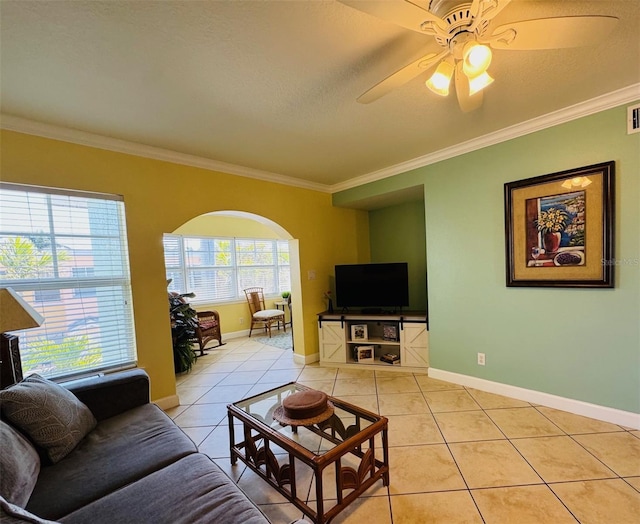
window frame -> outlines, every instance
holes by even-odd
[[[6,278],[6,273],[0,273],[0,286],[13,288],[20,295],[33,295],[27,301],[44,316],[46,322],[39,328],[13,331],[20,337],[21,356],[25,376],[34,371],[52,380],[61,381],[137,366],[137,352],[132,300],[131,279],[124,199],[119,195],[0,182],[0,194],[7,205],[0,211],[0,241],[5,242],[20,238],[28,240],[38,256],[52,254],[51,264],[23,278]],[[49,357],[52,347],[58,347],[47,363],[29,367],[30,344],[41,350],[45,348]],[[57,300],[34,300],[55,292],[59,293]],[[61,249],[72,252],[66,259],[56,256]],[[42,231],[37,224],[49,223]],[[78,353],[71,353],[75,341]],[[86,222],[78,222],[79,218],[86,218]],[[81,338],[85,343],[79,347]]]
[[[242,302],[246,300],[242,289],[255,286],[241,283],[241,270],[267,268],[273,270],[273,278],[275,291],[265,291],[264,296],[268,298],[274,298],[280,296],[283,291],[290,291],[291,266],[290,259],[288,264],[280,262],[282,253],[290,254],[290,248],[288,239],[240,237],[164,234],[163,239],[163,246],[166,239],[170,239],[178,243],[178,265],[166,266],[167,259],[165,250],[165,268],[168,280],[173,273],[180,273],[181,286],[173,282],[169,284],[169,290],[181,293],[195,292],[195,296],[188,301],[194,305],[215,304],[228,304]],[[186,240],[213,241],[221,241],[230,242],[231,247],[230,251],[231,265],[225,266],[208,265],[204,266],[189,266],[188,259]],[[197,290],[190,288],[191,276],[200,272],[221,270],[226,269],[231,270],[233,276],[234,286],[233,296],[226,298],[199,298]],[[264,243],[270,243],[272,247],[270,252],[273,258],[273,264],[241,264],[238,248],[238,244],[243,242]],[[285,289],[280,285],[282,268],[286,268],[289,281],[289,288]],[[278,247],[283,244],[287,245],[286,252]],[[260,284],[254,284],[261,288]]]

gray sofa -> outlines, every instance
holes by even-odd
[[[13,472],[6,470],[12,466],[3,461],[3,487],[0,522],[43,522],[47,520],[71,524],[164,523],[224,523],[263,524],[269,522],[265,516],[221,469],[205,455],[199,453],[195,445],[170,418],[149,400],[149,379],[144,371],[138,369],[80,381],[66,387],[89,409],[95,418],[91,429],[68,454],[54,464],[47,464],[46,456],[40,451],[41,462],[33,490],[25,506],[11,501],[25,494],[20,485],[12,494],[5,485]],[[16,430],[7,420],[4,396],[2,400],[3,432]],[[9,439],[4,439],[2,453],[7,457],[10,452],[15,457],[23,451],[7,449]]]

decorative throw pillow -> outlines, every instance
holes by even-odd
[[[36,450],[22,435],[9,425],[0,420],[0,442],[2,446],[2,453],[0,453],[0,495],[9,502],[24,508],[27,503],[36,483],[40,469],[40,459]]]
[[[97,422],[90,410],[69,391],[63,387],[34,373],[16,384],[0,392],[0,406],[4,417],[21,430],[37,445],[43,447],[52,463],[58,462],[74,449],[81,439],[95,427]]]
[[[199,322],[199,325],[200,329],[204,331],[215,327],[219,324],[216,320],[211,320],[209,321],[205,321]]]

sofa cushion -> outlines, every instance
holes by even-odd
[[[218,322],[215,320],[209,320],[207,321],[201,321],[199,322],[199,326],[201,330],[206,330],[211,329],[217,326],[218,326]]]
[[[0,442],[2,446],[2,453],[0,453],[0,495],[10,503],[23,507],[25,506],[35,486],[40,468],[40,459],[36,450],[23,436],[5,422],[0,420]]]
[[[268,524],[268,520],[263,514],[222,470],[206,456],[202,454],[193,454],[173,464],[84,507],[75,512],[60,519],[64,524],[128,524],[134,522],[138,524],[191,524],[195,523],[238,524]]]
[[[49,459],[54,463],[65,457],[96,424],[96,420],[89,409],[70,392],[61,386],[38,375],[33,374],[16,384],[0,392],[1,409],[4,417],[21,430],[36,444],[44,449]]]
[[[117,489],[164,467],[187,455],[197,451],[195,444],[180,430],[166,414],[153,404],[146,404],[102,421],[66,458],[54,465],[42,467],[39,477],[26,509],[42,517],[55,520]]]
[[[12,504],[0,496],[0,523],[5,524],[22,524],[26,523],[35,524],[60,524],[52,521],[43,519],[14,504]]]
[[[90,377],[65,383],[64,387],[69,390],[82,402],[87,405],[98,421],[118,415],[130,409],[149,403],[150,399],[150,387],[149,378],[146,372],[139,368]]]
[[[280,310],[266,309],[268,310],[257,311],[253,316],[254,319],[259,320],[263,320],[270,319],[274,317],[284,317],[284,312]]]

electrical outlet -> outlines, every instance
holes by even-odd
[[[242,324],[240,325],[244,324],[244,318],[239,318],[239,324]]]
[[[483,353],[477,353],[477,364],[483,366],[485,365],[485,354]]]

